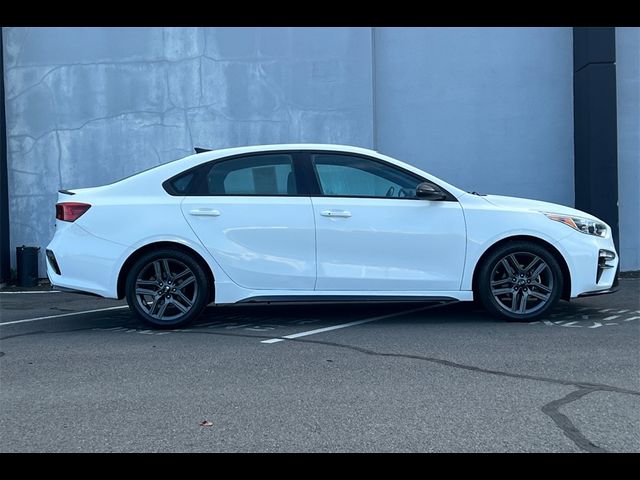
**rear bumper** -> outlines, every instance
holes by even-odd
[[[53,239],[46,248],[52,254],[47,256],[47,275],[50,281],[56,288],[87,293],[109,298],[117,298],[116,278],[114,268],[118,262],[127,252],[128,248],[113,242],[96,237],[74,223],[58,222],[67,224],[59,225]],[[53,263],[51,256],[55,259]]]
[[[52,284],[52,289],[57,290],[62,292],[79,294],[83,295],[99,297],[102,298],[101,296],[94,293],[89,292],[70,288],[64,287],[57,285]]]

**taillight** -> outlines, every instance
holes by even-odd
[[[64,202],[56,204],[56,219],[64,221],[73,222],[83,215],[91,206],[90,204],[74,202]]]

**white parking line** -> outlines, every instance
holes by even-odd
[[[23,323],[31,322],[50,319],[62,317],[72,316],[90,313],[93,313],[107,311],[126,308],[129,308],[127,304],[123,306],[118,306],[92,310],[68,313],[48,316],[38,317],[27,319],[13,321],[0,323],[0,326]]]
[[[619,317],[619,315],[613,315],[605,318],[603,318],[603,321],[608,321],[613,320]]]
[[[634,320],[640,319],[640,316],[635,316],[628,318],[623,321],[628,322]]]
[[[55,290],[51,290],[49,291],[14,291],[0,292],[0,294],[39,294],[58,293],[62,293],[59,291]]]
[[[284,341],[286,339],[293,339],[325,332],[349,327],[362,324],[411,313],[436,307],[441,305],[432,305],[389,314],[362,320],[312,330],[289,335],[283,337],[270,339],[261,341],[261,343],[270,344]]]

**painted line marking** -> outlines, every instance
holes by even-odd
[[[594,325],[588,327],[586,327],[591,329],[593,328],[597,328],[602,326],[602,324],[598,322],[594,322]]]
[[[576,321],[572,321],[560,326],[567,327],[579,328],[582,326],[578,325],[574,325],[579,322]]]
[[[602,313],[606,313],[612,310],[614,310],[610,308],[608,309],[600,309],[599,312]]]
[[[640,319],[640,316],[635,316],[628,318],[623,321],[628,322],[634,320]]]
[[[244,323],[246,324],[232,325],[226,326],[225,329],[236,329],[240,328],[249,327],[253,325],[249,323]]]
[[[218,321],[215,321],[211,322],[202,324],[198,324],[194,325],[195,327],[202,328],[209,327],[218,323]]]
[[[317,319],[314,319],[312,320],[302,320],[294,322],[295,324],[299,325],[303,325],[307,324],[316,323],[321,320]]]
[[[61,291],[53,290],[49,291],[14,291],[0,292],[0,294],[42,294],[57,293],[61,293]]]
[[[617,313],[619,314],[629,312],[629,310],[625,309],[626,310],[620,310],[613,313]]]
[[[384,319],[407,314],[436,307],[441,305],[433,305],[425,307],[421,307],[400,312],[397,312],[385,315],[357,321],[312,330],[289,335],[283,337],[270,339],[261,341],[260,343],[271,344],[285,341],[285,339],[294,339],[307,336],[334,330],[341,329],[372,322]]]
[[[15,324],[31,322],[50,319],[63,317],[80,315],[90,313],[94,313],[114,310],[119,309],[129,308],[127,304],[123,306],[107,307],[107,308],[76,312],[47,316],[33,318],[13,321],[0,323],[0,326]]]
[[[607,317],[602,320],[604,321],[608,321],[613,320],[619,317],[619,315],[614,315]]]

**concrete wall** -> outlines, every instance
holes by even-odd
[[[370,147],[408,161],[466,189],[536,198],[573,205],[572,29],[568,28],[247,28],[4,28],[6,94],[12,258],[17,244],[45,246],[53,234],[56,189],[98,185],[193,152],[192,146],[218,147],[281,142],[332,142]],[[621,157],[632,168],[621,167],[621,208],[638,209],[626,171],[637,172],[637,63],[633,71],[633,45],[619,48],[619,106]],[[637,255],[637,224],[620,225],[634,239],[622,242]],[[623,44],[638,43],[631,30],[620,34]],[[635,112],[628,104],[627,98],[635,98]],[[45,275],[43,258],[40,274]]]
[[[573,167],[573,112],[572,29],[564,28],[376,28],[375,44],[376,120],[376,142],[380,151],[409,161],[466,190],[539,199],[574,206]]]
[[[618,123],[618,169],[619,183],[620,253],[622,270],[640,270],[640,28],[616,28],[617,103]]]
[[[10,210],[11,248],[21,244],[46,246],[54,232],[54,206],[59,188],[87,187],[107,183],[145,168],[190,154],[193,146],[219,147],[282,142],[327,142],[372,147],[371,72],[370,28],[4,28]],[[44,258],[41,254],[40,275],[46,276]]]

